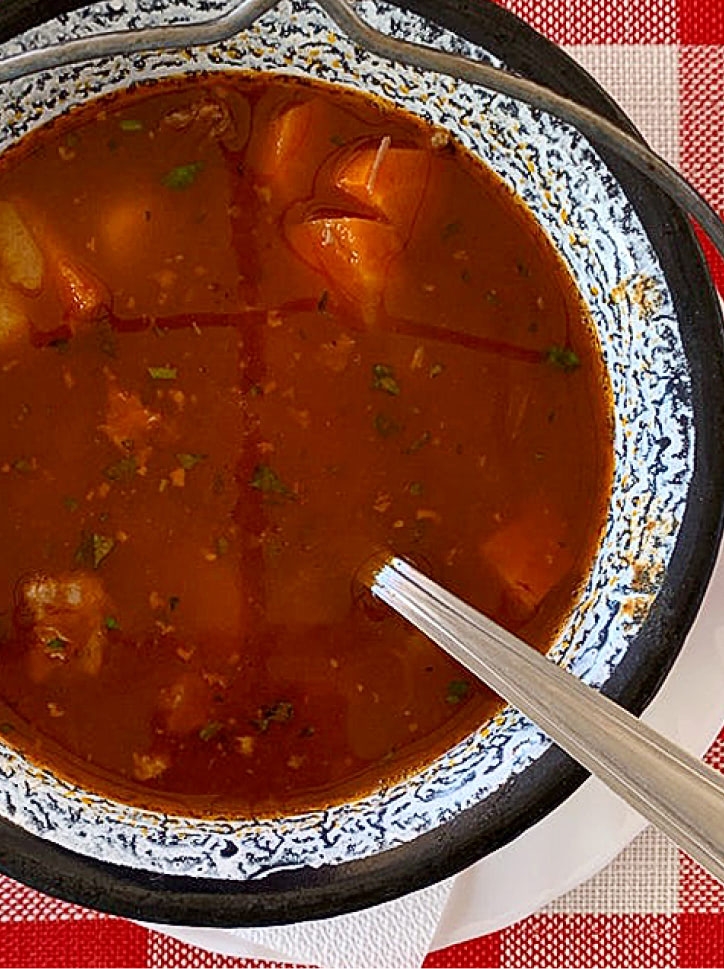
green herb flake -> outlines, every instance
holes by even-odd
[[[115,539],[95,533],[84,532],[74,558],[78,565],[88,568],[98,569],[101,564],[111,552],[115,546]]]
[[[177,378],[178,372],[175,367],[165,366],[160,366],[156,367],[150,367],[146,369],[151,378],[155,380],[173,380]]]
[[[202,741],[207,742],[214,738],[219,733],[223,726],[223,724],[219,721],[208,721],[199,731],[199,737]]]
[[[98,346],[101,352],[110,357],[116,357],[117,353],[117,347],[116,332],[110,322],[107,319],[100,322],[96,328],[98,342]]]
[[[0,735],[8,736],[15,732],[15,727],[13,723],[7,722],[0,722]]]
[[[78,134],[72,131],[67,133],[64,140],[67,147],[72,149],[78,146],[80,142],[80,138]]]
[[[325,289],[321,294],[317,304],[317,308],[318,312],[325,314],[326,312],[329,300],[329,292]]]
[[[339,134],[335,133],[330,136],[330,142],[334,145],[338,147],[343,147],[346,143],[345,139]]]
[[[441,237],[443,241],[445,241],[455,236],[461,231],[462,223],[458,220],[447,223],[441,231]]]
[[[437,362],[432,364],[429,370],[429,376],[432,378],[436,378],[444,372],[445,366],[441,363]]]
[[[405,453],[410,454],[415,454],[429,443],[432,436],[430,432],[426,430],[407,448]]]
[[[227,554],[229,550],[230,544],[228,540],[224,536],[220,536],[216,541],[216,551],[218,556],[223,556]]]
[[[45,643],[45,650],[48,654],[55,655],[64,654],[67,644],[67,642],[59,636],[55,636]]]
[[[423,492],[423,486],[422,482],[418,481],[414,481],[409,484],[408,490],[410,494],[416,497],[422,496]]]
[[[70,351],[70,340],[66,338],[59,338],[50,342],[49,346],[56,350],[59,353],[64,354]]]
[[[379,390],[397,397],[400,393],[400,387],[395,377],[394,370],[391,366],[384,364],[375,364],[372,368],[373,377],[372,384],[373,389]]]
[[[174,595],[169,597],[168,601],[169,609],[172,612],[176,610],[179,606],[181,601],[179,596]]]
[[[270,706],[263,707],[258,711],[258,718],[252,721],[253,725],[261,732],[266,732],[272,723],[285,723],[291,720],[294,715],[294,709],[293,704],[287,701],[280,701]]]
[[[116,482],[129,480],[135,476],[138,467],[136,458],[132,455],[121,459],[108,466],[104,470],[105,476],[110,480]]]
[[[207,458],[207,454],[195,453],[177,453],[175,456],[179,464],[186,472],[191,470]]]
[[[79,502],[77,499],[68,496],[63,498],[63,503],[66,509],[71,512],[75,512],[79,506]]]
[[[274,470],[269,466],[265,464],[259,464],[254,469],[250,483],[251,487],[256,489],[267,495],[275,495],[286,498],[294,498],[294,494],[282,481]]]
[[[125,132],[138,132],[143,130],[144,126],[143,121],[136,119],[121,119],[119,122],[119,128]]]
[[[24,458],[19,458],[12,463],[12,468],[19,473],[24,474],[29,473],[32,469],[32,464],[28,459]]]
[[[197,161],[177,166],[165,174],[162,179],[162,184],[166,187],[172,190],[178,191],[187,189],[192,185],[203,168],[203,162]]]
[[[104,625],[107,630],[112,631],[120,630],[120,624],[117,618],[113,616],[107,616],[104,620]]]
[[[470,683],[464,680],[452,680],[448,685],[446,697],[446,702],[451,705],[455,705],[461,702],[467,695],[470,689]]]
[[[382,413],[378,413],[374,419],[374,427],[378,434],[383,438],[387,438],[399,432],[401,427],[393,418],[386,414]]]
[[[548,363],[561,369],[567,372],[572,372],[580,366],[581,362],[577,354],[569,347],[565,347],[554,345],[545,350],[545,358]]]

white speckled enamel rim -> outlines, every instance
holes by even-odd
[[[158,74],[217,69],[275,70],[349,84],[387,98],[447,129],[491,166],[524,199],[563,256],[588,303],[600,338],[616,401],[616,477],[605,538],[577,610],[553,651],[589,684],[603,686],[626,653],[662,584],[683,516],[693,471],[694,435],[690,381],[670,293],[660,265],[635,212],[610,172],[584,139],[565,125],[516,103],[440,76],[392,65],[358,49],[336,33],[324,14],[312,4],[288,0],[230,43],[176,54],[135,55],[77,68],[60,69],[9,84],[0,111],[0,149],[76,102]],[[87,856],[153,872],[237,880],[297,867],[331,865],[370,857],[429,832],[479,802],[540,759],[551,744],[535,726],[510,708],[415,777],[356,803],[273,821],[201,821],[138,811],[68,786],[5,747],[0,747],[0,816],[39,836]],[[382,30],[471,56],[488,57],[483,51],[409,13],[366,0],[357,9]],[[108,29],[107,11],[83,16],[83,29]],[[113,16],[115,28],[132,26],[133,12]],[[182,5],[163,5],[162,21],[183,13]],[[50,26],[35,33],[36,43],[58,38]]]

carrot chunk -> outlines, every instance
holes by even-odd
[[[428,153],[420,149],[390,147],[389,140],[383,138],[378,146],[357,150],[343,162],[337,173],[336,182],[337,187],[360,203],[375,210],[378,215],[396,227],[405,238],[409,235],[429,178],[430,159]]]
[[[40,290],[43,280],[43,256],[30,231],[12,203],[0,200],[0,262],[7,282],[30,294],[35,294]]]

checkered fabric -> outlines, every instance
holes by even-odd
[[[505,0],[506,5],[552,40],[566,47],[624,107],[650,142],[693,181],[722,213],[724,206],[724,0]],[[724,890],[656,832],[648,829],[602,873],[540,912],[500,932],[428,955],[426,967],[491,967],[707,967],[724,966]],[[0,878],[0,966],[207,967],[276,965],[217,956],[131,924],[44,897],[5,878]],[[711,763],[724,771],[724,730],[708,755]],[[724,293],[724,264],[711,260],[719,289]]]

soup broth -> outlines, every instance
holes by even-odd
[[[416,631],[369,600],[353,580],[358,567],[383,548],[408,556],[443,584],[544,651],[568,616],[594,556],[604,521],[611,480],[611,405],[597,342],[579,296],[559,257],[528,212],[495,175],[438,129],[365,95],[291,78],[223,74],[165,80],[93,102],[32,133],[0,161],[0,724],[4,740],[70,780],[124,801],[186,814],[245,816],[317,807],[364,794],[430,761],[494,714],[501,702]]]

